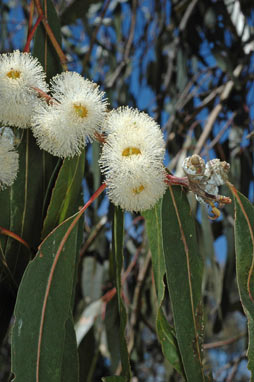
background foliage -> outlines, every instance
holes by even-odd
[[[166,166],[180,177],[182,159],[196,152],[208,160],[217,157],[231,164],[230,181],[250,202],[232,189],[236,215],[235,238],[234,242],[234,205],[223,208],[222,217],[212,222],[208,220],[206,207],[198,205],[192,195],[188,195],[191,212],[184,191],[176,187],[170,188],[162,202],[141,216],[125,214],[113,208],[103,193],[87,210],[83,222],[71,233],[70,242],[63,243],[65,251],[81,246],[75,266],[75,257],[71,256],[53,272],[50,300],[65,325],[65,338],[58,335],[59,324],[54,328],[46,320],[44,326],[59,352],[41,354],[40,367],[51,364],[42,380],[65,381],[83,381],[127,381],[132,373],[132,381],[198,381],[209,380],[233,382],[250,380],[246,354],[248,344],[247,319],[252,341],[254,308],[250,298],[253,287],[252,275],[248,284],[248,273],[253,261],[254,189],[253,166],[254,71],[254,7],[251,1],[221,0],[188,1],[151,0],[61,1],[47,4],[49,20],[68,60],[68,67],[97,82],[106,92],[112,106],[129,105],[148,112],[160,123],[167,143]],[[22,170],[13,187],[0,193],[1,212],[0,225],[14,231],[30,243],[32,251],[1,235],[0,336],[2,343],[0,358],[0,381],[8,381],[10,374],[10,338],[9,321],[13,326],[13,310],[20,281],[29,260],[33,258],[41,241],[56,226],[77,211],[83,203],[80,193],[81,178],[85,203],[102,182],[98,166],[100,147],[96,142],[86,148],[86,156],[61,162],[39,150],[27,132],[28,136],[20,138],[20,167],[27,169],[26,178]],[[30,7],[26,1],[1,1],[0,7],[1,53],[25,48]],[[38,328],[34,311],[32,301],[44,300],[42,287],[55,262],[43,264],[43,257],[37,256],[26,271],[18,301],[30,301],[29,309],[17,304],[15,310]],[[48,79],[62,70],[57,56],[40,25],[32,44],[32,51],[47,68]],[[35,346],[34,358],[39,345],[34,342],[32,327],[27,328],[27,343],[18,343],[20,322],[15,322],[13,344],[13,373],[25,362],[26,355],[21,353],[18,346]],[[59,226],[51,242],[51,237],[40,248],[41,253],[52,251],[58,253],[65,232],[75,217]],[[189,250],[189,263],[184,263],[186,253],[179,222],[182,222]],[[185,281],[189,276],[193,301],[182,287],[181,276]],[[77,355],[70,308],[72,306],[78,346]],[[25,381],[34,381],[33,370],[28,369]],[[186,347],[186,341],[193,342],[195,357]],[[248,362],[253,371],[253,344]],[[42,46],[49,45],[46,59]],[[71,285],[75,273],[77,277],[77,286]],[[105,376],[120,375],[122,369],[122,376],[116,379]],[[220,193],[230,195],[226,187]],[[179,210],[179,219],[171,218]]]

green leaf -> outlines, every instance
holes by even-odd
[[[105,325],[107,337],[107,341],[108,349],[110,353],[110,370],[113,375],[116,370],[120,361],[120,344],[119,337],[120,339],[119,317],[117,299],[115,295],[107,304],[106,306]]]
[[[165,287],[163,279],[166,271],[165,266],[163,250],[162,236],[161,227],[161,209],[162,201],[159,201],[153,209],[143,212],[144,217],[146,222],[146,228],[152,257],[152,261],[153,271],[158,299],[159,305],[161,305],[164,295]]]
[[[42,238],[46,237],[46,235],[50,232],[59,224],[72,214],[77,210],[77,201],[80,194],[82,178],[83,178],[85,161],[84,152],[79,156],[77,156],[71,159],[65,159],[61,167],[56,180],[48,208],[46,217],[43,224]]]
[[[65,335],[65,339],[63,356],[62,365],[62,373],[61,382],[79,382],[79,362],[77,346],[75,330],[74,329],[74,324],[72,314],[70,311],[69,317],[66,322],[65,329],[66,334]]]
[[[176,338],[174,329],[169,325],[161,308],[159,308],[156,321],[157,325],[157,331],[160,341],[162,348],[163,353],[166,358],[177,371],[182,375],[184,375],[184,372],[180,354]]]
[[[15,310],[15,323],[12,334],[12,370],[15,375],[15,382],[45,382],[60,382],[66,332],[65,327],[70,316],[72,293],[76,259],[78,228],[77,219],[82,215],[76,214],[57,227],[42,243],[36,256],[30,263],[25,272],[19,290]]]
[[[174,321],[176,336],[180,352],[187,381],[194,382],[205,381],[201,352],[200,337],[203,335],[201,287],[203,264],[197,249],[197,244],[195,228],[195,223],[192,218],[190,208],[185,194],[180,187],[170,187],[163,198],[162,211],[162,223],[163,243],[167,281]]]
[[[96,341],[94,331],[94,327],[92,327],[82,341],[78,348],[80,363],[80,382],[84,381],[88,382],[92,382],[91,378],[92,379],[94,371],[98,357],[98,348],[96,345]]]
[[[47,75],[47,79],[48,81],[54,76],[58,73],[62,72],[62,67],[58,56],[49,38],[46,33],[44,26],[43,26],[42,21],[36,31],[34,41],[33,55],[38,58],[44,68]],[[46,4],[47,13],[46,17],[49,24],[56,39],[61,47],[61,28],[59,19],[54,6],[51,0],[41,0],[41,4],[45,13],[45,6]]]
[[[127,382],[128,380],[128,378],[127,377],[119,376],[108,376],[110,377],[106,377],[102,378],[102,381],[105,382]]]
[[[56,163],[55,158],[43,151],[39,149],[29,129],[25,130],[18,129],[16,139],[20,141],[17,149],[19,153],[19,171],[16,179],[12,187],[0,192],[0,226],[13,232],[26,241],[32,249],[36,249],[40,242],[40,235],[42,227],[43,216],[42,214],[45,192],[48,186],[49,180]],[[9,320],[12,314],[18,286],[26,266],[33,254],[28,249],[12,238],[0,235],[1,269],[1,275],[0,294],[4,296],[8,296],[6,304],[2,304],[0,316],[0,341],[8,327]]]
[[[248,355],[248,367],[251,372],[251,382],[254,382],[254,291],[254,215],[254,207],[246,197],[236,190],[234,186],[230,185],[231,190],[234,198],[235,210],[235,239],[236,261],[236,273],[241,302],[248,321],[248,332],[249,336]]]
[[[157,332],[162,348],[164,354],[166,358],[171,364],[180,374],[184,375],[183,368],[175,335],[174,330],[167,321],[162,310],[161,305],[164,297],[165,287],[163,279],[166,271],[165,266],[163,247],[162,233],[161,214],[162,200],[160,200],[153,209],[144,212],[143,215],[146,222],[146,226],[152,258],[152,264],[157,296],[158,298],[158,307],[156,321]]]
[[[122,373],[124,377],[127,377],[125,381],[129,381],[131,376],[129,358],[127,345],[125,335],[125,331],[127,319],[125,308],[122,300],[121,293],[121,276],[123,260],[123,232],[124,216],[123,212],[120,208],[114,207],[113,234],[113,241],[112,246],[113,250],[114,264],[117,294],[118,302],[118,306],[120,318],[120,352],[122,367]]]

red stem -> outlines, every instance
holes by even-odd
[[[189,186],[189,182],[187,177],[177,177],[173,175],[167,174],[166,177],[165,183],[167,183],[169,185],[180,185],[188,188]]]
[[[29,31],[26,44],[24,50],[24,52],[29,52],[30,50],[30,44],[33,37],[35,33],[35,32],[39,25],[42,20],[42,15],[39,15],[35,24],[31,30],[32,31]]]
[[[61,64],[64,70],[67,70],[67,66],[66,64],[67,60],[53,32],[47,20],[47,18],[43,11],[42,7],[40,3],[40,0],[35,0],[35,4],[38,14],[38,15],[42,17],[42,22],[46,31],[47,34],[59,57]]]
[[[33,19],[34,11],[34,0],[31,0],[29,8],[29,13],[28,28],[28,35],[29,35],[32,28]]]
[[[4,228],[0,226],[0,234],[5,235],[12,238],[17,241],[19,242],[30,250],[30,247],[28,243],[19,236],[13,232]]]

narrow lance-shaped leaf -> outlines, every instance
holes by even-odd
[[[197,244],[195,226],[187,199],[185,194],[180,187],[170,187],[163,200],[162,209],[162,223],[163,243],[167,281],[172,309],[177,340],[181,355],[186,378],[190,382],[200,382],[206,380],[202,363],[200,339],[202,335],[202,302],[201,297],[202,261],[197,249]]]
[[[43,219],[42,212],[42,208],[44,200],[45,190],[48,184],[55,162],[53,157],[39,149],[29,129],[21,132],[20,128],[17,132],[17,138],[20,142],[17,148],[19,155],[19,169],[17,177],[12,187],[0,192],[0,225],[24,239],[32,249],[39,245]],[[14,306],[17,289],[25,268],[32,255],[32,252],[12,238],[7,238],[1,235],[0,238],[2,259],[0,292],[2,304],[0,318],[0,338],[5,335]],[[6,297],[6,303],[3,302]]]
[[[109,376],[111,377],[106,377],[102,378],[102,382],[127,382],[128,380],[128,378],[127,377],[119,376]]]
[[[127,320],[125,308],[122,300],[121,293],[121,276],[123,260],[123,231],[124,217],[123,212],[120,208],[114,207],[113,233],[113,241],[112,245],[113,249],[113,254],[115,266],[115,273],[116,285],[118,301],[119,314],[120,318],[120,351],[122,367],[122,371],[123,377],[126,377],[126,381],[129,381],[131,375],[130,370],[129,358],[126,340],[125,335],[126,324]]]
[[[70,315],[73,281],[75,270],[76,253],[78,230],[77,219],[80,214],[76,214],[61,224],[46,238],[40,247],[37,255],[27,268],[20,286],[15,311],[15,323],[12,334],[12,370],[15,375],[15,382],[58,382],[62,381],[61,377],[66,329]]]
[[[164,297],[165,287],[163,279],[166,271],[165,269],[165,265],[163,252],[163,248],[161,226],[161,207],[162,201],[160,200],[153,209],[143,212],[144,217],[146,222],[146,228],[148,236],[150,251],[151,249],[152,259],[153,271],[158,299],[159,304],[160,306]]]
[[[84,165],[85,163],[84,152],[79,156],[77,156],[71,159],[65,159],[62,164],[55,182],[50,201],[48,208],[46,217],[43,224],[43,228],[42,237],[44,238],[54,228],[77,210],[77,202],[80,192],[81,184],[84,172]]]
[[[71,310],[70,309],[69,317],[66,322],[65,329],[65,341],[63,355],[62,363],[61,378],[61,382],[79,382],[79,363],[77,346],[75,330],[74,329],[74,324]]]
[[[254,382],[254,207],[246,197],[236,190],[234,186],[228,183],[234,198],[235,210],[235,223],[234,227],[235,231],[236,270],[237,282],[239,290],[241,302],[248,321],[248,336],[249,340],[248,349],[248,367],[251,372],[251,382]]]
[[[161,305],[164,297],[165,287],[163,278],[166,272],[163,249],[162,235],[161,212],[162,200],[160,200],[154,207],[153,209],[143,212],[144,217],[146,222],[146,226],[152,258],[152,264],[157,296],[158,298],[158,308],[156,320],[157,333],[162,347],[163,352],[166,358],[180,374],[184,375],[184,372],[174,331],[165,318]]]

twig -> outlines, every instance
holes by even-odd
[[[240,363],[246,356],[244,353],[243,355],[239,357],[239,358],[235,360],[231,371],[228,376],[226,380],[226,382],[233,382],[233,380],[236,374]]]
[[[240,361],[246,358],[246,353],[245,351],[243,352],[236,358],[233,361],[229,362],[221,367],[216,373],[215,375],[215,379],[216,381],[219,376],[220,376],[222,372],[230,368],[231,367],[233,366],[231,365],[237,363],[239,366]],[[227,382],[229,382],[228,380]]]
[[[192,0],[190,4],[188,6],[180,23],[179,27],[180,31],[183,31],[185,28],[192,13],[195,7],[198,2],[198,0]]]
[[[210,143],[206,148],[206,152],[208,151],[215,146],[216,142],[217,144],[218,142],[223,135],[232,123],[234,118],[235,118],[236,114],[237,113],[233,113],[229,120],[227,121],[223,127],[219,132],[217,135]],[[203,149],[202,153],[201,151],[201,156],[205,154]]]
[[[42,20],[42,15],[39,15],[36,22],[34,26],[29,32],[27,39],[26,46],[25,44],[24,52],[29,52],[30,50],[30,44],[33,37],[39,25]]]
[[[37,92],[38,96],[45,99],[48,104],[56,104],[58,103],[55,99],[45,92],[40,89],[36,87],[30,87]]]
[[[83,68],[85,68],[90,57],[92,50],[93,47],[96,39],[97,34],[102,24],[103,20],[104,17],[110,3],[110,0],[107,0],[105,5],[99,17],[100,18],[100,22],[99,23],[95,29],[92,35],[90,44],[89,49],[84,58],[83,63]]]
[[[231,344],[238,341],[240,339],[246,336],[246,332],[242,332],[237,336],[224,340],[214,342],[205,344],[203,346],[204,349],[207,350],[216,348],[230,345]]]
[[[164,81],[164,83],[165,91],[168,86],[170,82],[173,71],[173,61],[176,55],[177,49],[180,42],[180,39],[178,35],[174,40],[173,48],[171,54],[169,58],[169,62],[167,70]],[[189,19],[198,1],[199,0],[192,0],[190,4],[188,6],[183,16],[179,26],[179,30],[182,32],[185,29]]]
[[[28,24],[27,39],[32,29],[33,20],[34,10],[34,1],[31,1],[29,7],[29,17]]]
[[[169,185],[180,185],[189,188],[189,181],[187,177],[177,177],[170,174],[167,174],[165,183],[167,183]]]
[[[107,221],[107,217],[105,216],[103,216],[100,220],[95,227],[95,228],[91,233],[85,242],[83,246],[80,251],[80,258],[82,258],[85,254],[88,249],[94,241],[105,225]]]
[[[151,252],[149,251],[145,259],[144,263],[140,268],[134,293],[133,300],[133,307],[130,319],[130,331],[128,345],[128,351],[130,355],[134,345],[135,328],[138,321],[139,311],[140,313],[141,306],[140,302],[142,289],[147,275],[151,265]]]
[[[156,334],[156,329],[154,327],[146,318],[142,313],[140,313],[140,317],[143,322],[149,329],[152,333]]]
[[[136,22],[136,18],[137,0],[133,0],[132,4],[132,8],[131,23],[130,28],[129,35],[125,48],[122,61],[120,63],[117,67],[114,73],[111,75],[106,84],[106,88],[110,88],[113,87],[117,79],[120,75],[123,69],[126,65],[128,63],[130,52],[134,37],[134,34]]]
[[[234,86],[234,82],[233,80],[229,80],[225,85],[220,98],[220,101],[215,107],[210,114],[206,124],[202,133],[197,143],[196,147],[194,151],[194,154],[199,154],[209,136],[213,126],[223,106],[223,101],[227,99],[229,96]],[[234,77],[239,77],[240,74],[244,65],[240,64],[235,69],[233,73]]]
[[[213,69],[213,68],[204,69],[206,70],[202,70],[193,76],[189,82],[186,85],[184,89],[179,96],[177,101],[174,107],[175,107],[175,111],[179,111],[185,106],[187,102],[189,102],[191,98],[193,98],[198,91],[198,89],[194,89],[191,94],[188,95],[188,93],[193,86],[198,80],[200,76],[205,73],[207,72],[207,73],[204,78],[203,77],[199,84],[199,88],[206,79],[210,76]],[[168,134],[171,130],[173,122],[175,118],[175,113],[173,113],[168,120],[164,126],[164,127],[168,132]],[[213,93],[212,96],[209,97],[209,102],[212,102],[211,101],[210,97],[214,98],[216,94]],[[165,91],[166,91],[168,84],[165,83]],[[199,108],[202,108],[201,104]],[[216,91],[214,92],[217,92],[217,88]]]

